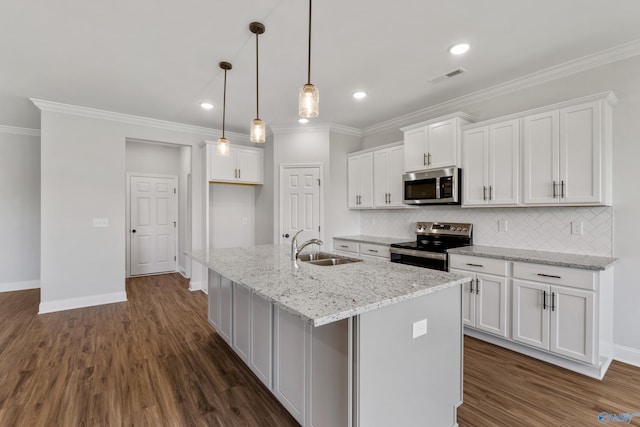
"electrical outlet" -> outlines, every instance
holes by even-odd
[[[242,217],[242,223],[243,225],[247,225],[248,224],[248,220],[245,216],[243,219]]]
[[[108,227],[108,218],[93,218],[93,227],[96,228],[101,228]]]
[[[572,221],[571,224],[571,234],[576,235],[583,235],[583,221]]]
[[[424,319],[413,323],[413,337],[414,339],[427,333],[427,319]]]
[[[502,219],[498,220],[498,231],[501,232],[506,232],[508,231],[507,220],[505,219]]]

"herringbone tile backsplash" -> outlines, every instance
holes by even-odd
[[[399,210],[361,210],[361,234],[378,236],[415,238],[414,228],[417,221],[440,221],[472,223],[474,227],[474,244],[480,245],[603,256],[612,256],[613,219],[611,207],[570,207],[506,208],[462,208],[458,206],[429,206]],[[571,222],[583,222],[583,235],[578,235],[571,233]],[[507,232],[499,231],[499,220],[507,220]]]

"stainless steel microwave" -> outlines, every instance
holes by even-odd
[[[410,205],[443,204],[460,204],[461,200],[461,176],[462,172],[460,168],[452,167],[425,171],[424,171],[403,174],[403,203]]]

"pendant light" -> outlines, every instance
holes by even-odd
[[[219,156],[229,156],[230,147],[229,146],[229,141],[225,137],[225,129],[226,107],[226,93],[227,71],[232,69],[232,65],[227,62],[220,62],[219,64],[220,68],[224,70],[224,84],[223,107],[222,136],[219,138],[216,150],[216,154]]]
[[[252,22],[249,26],[250,31],[256,35],[256,117],[252,122],[250,128],[250,142],[265,143],[265,124],[259,117],[259,74],[258,39],[259,34],[263,34],[265,31],[265,27],[262,23],[256,22]]]
[[[312,0],[309,0],[309,23],[308,46],[308,76],[307,83],[300,89],[299,96],[299,116],[305,118],[314,118],[318,116],[319,112],[319,94],[318,90],[310,81],[311,55],[311,33],[312,11]]]

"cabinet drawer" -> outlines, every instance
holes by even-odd
[[[451,254],[449,260],[449,268],[461,269],[471,271],[492,274],[502,276],[507,276],[508,274],[509,261],[490,258],[478,257],[463,255]]]
[[[388,258],[390,257],[390,248],[389,246],[367,243],[360,243],[360,255],[367,255]]]
[[[358,243],[356,242],[342,240],[338,240],[334,239],[334,249],[337,250],[347,252],[352,252],[357,253],[358,251]]]
[[[561,267],[519,262],[514,262],[513,271],[513,277],[534,281],[573,287],[582,289],[595,290],[596,286],[596,277],[594,271],[576,269]]]

